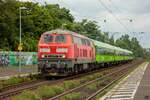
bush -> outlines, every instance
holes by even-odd
[[[81,93],[72,93],[70,94],[69,94],[60,98],[60,100],[83,100],[82,97]]]
[[[18,96],[12,97],[12,100],[42,100],[35,92],[24,90],[26,91],[24,91]]]
[[[38,88],[37,91],[41,98],[42,97],[48,97],[46,96],[51,97],[55,95],[63,92],[64,90],[62,87],[58,86],[50,86],[52,87],[48,86],[42,86]]]
[[[79,82],[77,81],[65,81],[63,84],[64,88],[66,89],[70,89],[75,87],[79,85]]]

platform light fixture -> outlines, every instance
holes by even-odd
[[[26,10],[28,8],[24,7],[19,7],[19,46],[23,45],[22,44],[22,37],[21,39],[22,33],[22,28],[21,15],[21,10]],[[21,72],[21,48],[19,51],[19,72]]]

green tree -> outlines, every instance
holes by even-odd
[[[27,8],[27,10],[21,10],[22,14],[22,39],[24,47],[23,50],[26,51],[36,51],[38,42],[40,36],[43,32],[58,28],[61,28],[64,23],[73,23],[74,21],[74,19],[69,10],[64,8],[60,8],[59,5],[46,4],[45,6],[42,6],[37,3],[29,2],[21,2],[13,0],[0,0],[0,14],[1,12],[0,19],[0,48],[4,49],[5,50],[17,50],[17,48],[19,41],[19,7],[21,7],[23,6]]]
[[[130,35],[123,35],[123,36],[116,40],[116,46],[118,46],[125,49],[130,50],[131,50],[136,57],[144,57],[144,50],[139,43],[139,40],[138,42],[137,38],[134,37],[130,39],[129,36]]]

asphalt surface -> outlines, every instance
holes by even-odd
[[[141,89],[139,87],[144,75],[145,75],[146,72],[147,74],[148,68],[149,66],[149,78],[150,76],[150,66],[148,62],[143,62],[145,63],[140,64],[138,68],[137,68],[133,71],[126,77],[122,80],[113,88],[101,98],[98,100],[134,100],[132,99],[137,100],[148,100],[150,99],[145,99],[139,98],[139,96],[142,96],[140,95],[145,92],[143,92],[145,90],[143,88],[143,91],[141,91]],[[143,93],[141,93],[137,94],[138,97],[137,98],[134,98],[136,93],[139,88],[139,92],[141,92]],[[149,93],[150,95],[150,92],[147,93],[146,91],[147,95]],[[146,90],[150,90],[150,88],[148,89]],[[146,98],[148,98],[147,96]]]
[[[141,81],[137,91],[135,95],[134,100],[150,100],[150,62],[147,68]]]
[[[0,81],[2,79],[9,78],[9,75],[11,77],[12,76],[16,76],[22,74],[28,74],[33,73],[37,73],[37,66],[35,65],[33,66],[22,66],[21,71],[20,73],[19,68],[19,67],[10,66],[8,67],[0,67]]]

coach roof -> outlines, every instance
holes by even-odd
[[[95,40],[91,39],[94,43],[95,45],[99,47],[108,49],[113,50],[120,52],[122,52],[132,54],[132,52],[125,49],[123,49],[119,47],[118,47],[105,43]]]

